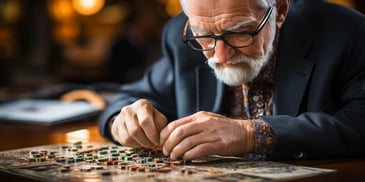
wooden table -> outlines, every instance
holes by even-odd
[[[29,147],[44,145],[57,144],[62,144],[79,140],[82,141],[104,142],[107,141],[99,133],[98,127],[96,122],[96,118],[91,118],[87,119],[73,122],[50,126],[35,125],[18,123],[7,123],[9,122],[1,123],[0,121],[0,151]]]
[[[85,120],[52,126],[43,126],[12,123],[13,124],[0,122],[0,151],[34,146],[54,144],[61,144],[78,140],[94,142],[102,142],[106,141],[99,133],[98,127],[96,122],[96,118],[90,118]],[[286,163],[314,167],[332,169],[336,169],[338,172],[295,180],[303,182],[306,181],[332,181],[330,182],[339,181],[365,181],[365,156],[364,158],[350,159],[322,160],[289,161],[282,161]],[[5,175],[0,173],[0,179]]]

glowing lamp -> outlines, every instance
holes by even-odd
[[[105,0],[73,0],[73,6],[76,11],[77,12],[82,15],[91,15],[95,14],[100,11],[103,7],[105,2]]]

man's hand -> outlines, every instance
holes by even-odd
[[[242,154],[252,152],[254,143],[254,130],[251,122],[247,120],[239,120],[231,119],[221,115],[208,112],[199,112],[192,115],[177,120],[167,125],[161,132],[160,138],[163,145],[163,153],[166,155],[170,155],[171,159],[176,159],[181,156],[183,156],[184,160],[189,160],[206,155],[219,155],[226,156],[228,155],[233,156]]]
[[[123,107],[118,115],[113,122],[111,131],[114,139],[123,145],[127,146],[136,147],[153,148],[161,143],[159,138],[161,130],[167,125],[167,121],[166,117],[162,114],[155,108],[154,108],[150,102],[144,99],[141,99],[130,105]]]

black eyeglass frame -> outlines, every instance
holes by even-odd
[[[214,35],[202,36],[198,36],[188,37],[187,34],[188,29],[189,25],[188,18],[186,18],[182,34],[182,38],[184,42],[188,44],[192,49],[199,51],[208,51],[213,49],[217,46],[216,45],[217,40],[221,40],[225,42],[228,45],[234,48],[242,48],[250,46],[254,43],[254,38],[263,28],[267,22],[274,8],[275,7],[270,7],[267,11],[263,19],[255,31],[251,31],[233,32],[228,32],[221,35],[216,36]],[[248,44],[243,46],[235,46],[230,44],[225,38],[228,35],[250,35],[252,39],[251,43]],[[214,40],[214,46],[211,48],[205,48],[199,49],[193,46],[188,42],[192,41],[196,41],[196,38],[213,38]]]

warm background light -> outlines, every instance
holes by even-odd
[[[340,4],[351,7],[353,7],[353,2],[350,0],[329,0],[332,2]]]
[[[42,0],[38,1],[20,0],[0,0],[0,100],[13,94],[18,95],[11,92],[1,95],[1,86],[8,86],[23,91],[30,87],[37,88],[46,85],[58,84],[64,82],[79,82],[86,84],[105,81],[118,82],[128,82],[139,77],[147,66],[159,58],[161,54],[160,43],[163,27],[168,18],[175,16],[181,12],[180,0]],[[141,54],[145,55],[144,63],[135,67],[129,72],[122,76],[112,75],[110,63],[116,60],[116,55],[124,55],[120,59],[134,59],[129,57],[129,53],[124,53],[122,49],[118,54],[112,52],[113,48],[120,46],[120,42],[129,42],[132,46],[142,50]],[[340,4],[355,8],[365,12],[363,4],[365,0],[327,0]]]
[[[100,11],[103,7],[105,2],[105,0],[73,0],[73,5],[75,10],[82,15],[91,15],[95,14]]]
[[[74,17],[74,13],[72,5],[70,1],[60,0],[55,0],[48,3],[49,9],[50,14],[53,16],[55,20],[60,21],[72,21],[72,20]]]
[[[166,11],[169,16],[175,16],[182,11],[182,9],[180,5],[180,1],[178,0],[167,0],[166,3]]]

